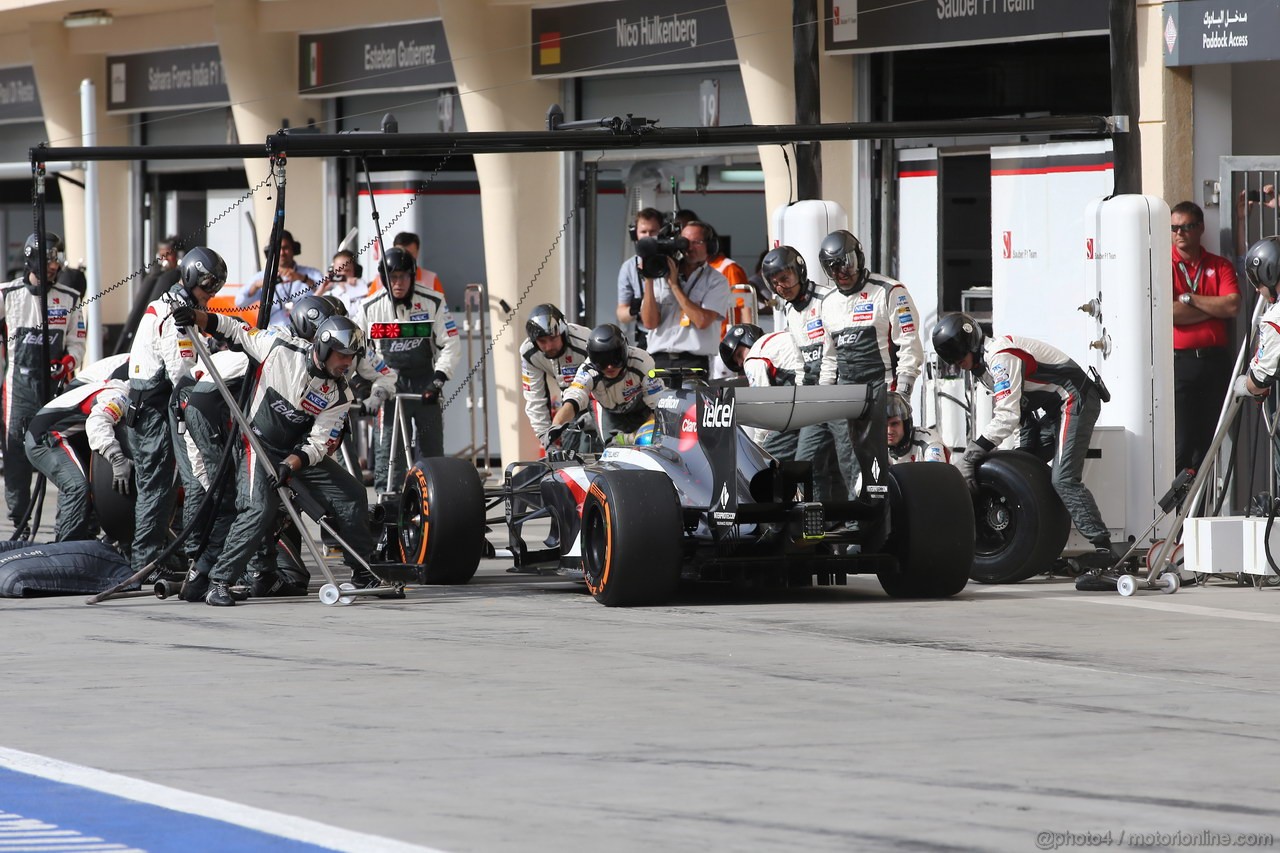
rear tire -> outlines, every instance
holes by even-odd
[[[976,551],[971,576],[977,582],[993,584],[1018,582],[1050,570],[1061,554],[1070,532],[1070,516],[1053,486],[1051,470],[1036,458],[1021,451],[996,451],[987,456],[978,466],[975,473],[979,488],[974,503],[976,531]]]
[[[483,485],[476,469],[469,461],[450,457],[433,457],[420,460],[407,474],[402,489],[396,528],[401,562],[423,566],[424,581],[428,584],[465,584],[474,576],[484,552],[485,536],[485,509]]]
[[[633,470],[609,470],[598,473],[588,491],[582,514],[582,543],[584,579],[596,600],[607,606],[642,606],[664,604],[675,595],[681,576],[683,526],[679,498],[669,478],[661,472]]]
[[[974,526],[971,496],[964,479],[957,468],[946,463],[922,463],[895,464],[889,471],[890,534],[884,548],[898,560],[898,569],[877,573],[881,586],[890,597],[915,598],[944,598],[957,594],[966,586],[974,556]]]
[[[113,489],[113,470],[111,465],[100,453],[94,452],[91,457],[89,475],[94,510],[103,533],[112,541],[130,545],[134,538],[136,491],[124,496]]]

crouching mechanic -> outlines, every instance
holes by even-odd
[[[804,376],[804,362],[799,349],[789,332],[765,333],[760,327],[752,324],[735,324],[728,329],[720,345],[720,358],[724,365],[735,374],[745,375],[750,387],[794,386]],[[794,452],[794,436],[799,430],[791,430],[784,433],[763,429],[747,428],[754,441],[776,458],[790,459],[780,453]]]
[[[121,424],[128,407],[128,387],[125,381],[111,379],[84,384],[53,399],[31,419],[25,439],[26,453],[33,467],[57,487],[58,493],[55,542],[93,539],[96,532],[91,520],[90,497],[91,490],[85,465],[71,441],[84,432],[91,450],[100,453],[111,464],[113,490],[126,495],[133,492],[133,466],[116,436],[116,426]]]
[[[969,315],[956,312],[942,317],[931,335],[938,359],[970,372],[994,394],[993,417],[978,438],[971,441],[957,465],[973,487],[975,466],[1021,425],[1020,446],[1035,453],[1050,429],[1057,435],[1053,450],[1053,483],[1081,534],[1095,546],[1095,552],[1078,558],[1082,566],[1089,570],[1077,580],[1076,589],[1101,591],[1115,588],[1115,579],[1101,574],[1118,562],[1119,556],[1112,549],[1110,536],[1094,498],[1081,477],[1093,429],[1100,412],[1103,393],[1079,365],[1059,349],[1036,339],[1016,336],[1000,336],[987,341],[979,323]],[[1034,417],[1037,408],[1047,413],[1041,418]]]
[[[914,426],[912,406],[906,396],[897,391],[888,393],[886,401],[886,419],[887,441],[893,464],[912,462],[951,462],[951,452],[932,428]]]
[[[442,295],[424,285],[415,285],[416,264],[411,254],[401,247],[387,250],[384,262],[389,281],[382,281],[384,289],[362,301],[360,323],[367,338],[383,361],[398,373],[397,392],[419,394],[421,400],[403,399],[399,401],[405,414],[416,426],[421,456],[432,457],[444,455],[443,418],[440,396],[444,385],[450,378],[460,358],[460,345],[457,328]],[[390,459],[395,425],[394,413],[383,409],[379,417],[378,441],[375,451],[375,486],[382,488],[399,483],[405,474],[402,461]]]
[[[584,326],[567,322],[560,308],[545,302],[532,310],[526,323],[528,339],[521,347],[522,386],[525,404],[525,414],[544,449],[550,444],[549,432],[552,425],[551,409],[553,394],[561,399],[580,368],[587,361],[587,345],[591,330]],[[562,443],[563,450],[586,452],[591,448],[580,446],[580,441],[570,448]]]
[[[376,547],[368,523],[368,503],[364,486],[328,455],[338,442],[352,398],[344,378],[365,347],[363,331],[348,317],[330,317],[317,327],[314,344],[307,346],[290,337],[267,333],[225,316],[209,315],[184,306],[173,317],[181,325],[213,326],[213,334],[240,348],[261,366],[247,417],[276,474],[268,477],[250,446],[238,446],[236,513],[219,558],[209,573],[210,584],[205,603],[218,607],[236,604],[229,587],[238,580],[272,526],[278,508],[277,488],[295,477],[332,508],[341,535],[360,558],[371,559]],[[356,585],[367,585],[375,580],[364,573],[355,555],[343,553]]]
[[[588,360],[580,368],[564,394],[561,406],[552,421],[551,442],[558,442],[560,434],[569,423],[588,410],[590,398],[594,397],[601,409],[601,430],[607,440],[616,434],[624,444],[653,415],[659,394],[665,389],[661,381],[650,376],[655,362],[647,352],[628,345],[621,329],[613,324],[602,324],[591,331],[587,346]]]
[[[39,261],[40,235],[33,233],[27,237],[24,247],[24,264],[22,276],[0,289],[0,318],[7,326],[8,360],[3,389],[3,414],[6,431],[4,477],[9,517],[16,526],[26,517],[30,502],[31,466],[25,453],[25,437],[29,420],[59,391],[50,389],[69,380],[77,366],[83,363],[87,337],[80,311],[80,297],[73,289],[55,282],[62,267],[61,237],[48,231],[45,238],[47,289],[42,292]],[[47,362],[44,350],[44,319],[47,319]],[[41,300],[47,300],[47,314]]]

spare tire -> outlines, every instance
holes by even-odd
[[[978,488],[974,501],[976,544],[974,561],[970,576],[981,584],[1015,583],[1050,570],[1065,546],[1070,532],[1070,516],[1052,484],[1051,469],[1032,455],[1016,450],[991,452],[977,467],[975,472]]]
[[[28,597],[77,594],[92,595],[125,581],[133,574],[128,560],[112,548],[96,540],[66,542],[33,545],[9,551],[0,556],[0,597]]]
[[[134,535],[136,494],[123,495],[113,490],[113,473],[111,464],[99,452],[94,452],[91,457],[90,466],[90,481],[93,503],[103,533],[113,542],[132,543]]]

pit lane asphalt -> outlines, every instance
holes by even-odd
[[[670,850],[1035,850],[1041,833],[1279,832],[1276,642],[1280,590],[1239,588],[1222,581],[1172,594],[1076,593],[1069,579],[1037,579],[1008,588],[971,585],[952,601],[888,600],[871,577],[850,578],[849,586],[766,592],[719,588],[687,590],[669,607],[606,609],[563,578],[508,574],[503,560],[487,560],[468,586],[411,588],[406,599],[325,608],[315,597],[253,601],[228,609],[141,597],[87,606],[81,597],[0,601],[6,680],[0,697],[0,745],[372,835],[453,851]]]

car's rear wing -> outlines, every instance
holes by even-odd
[[[869,385],[843,385],[839,386],[789,386],[736,388],[736,420],[742,425],[778,431],[785,431],[824,422],[862,419],[870,407],[872,397]]]

